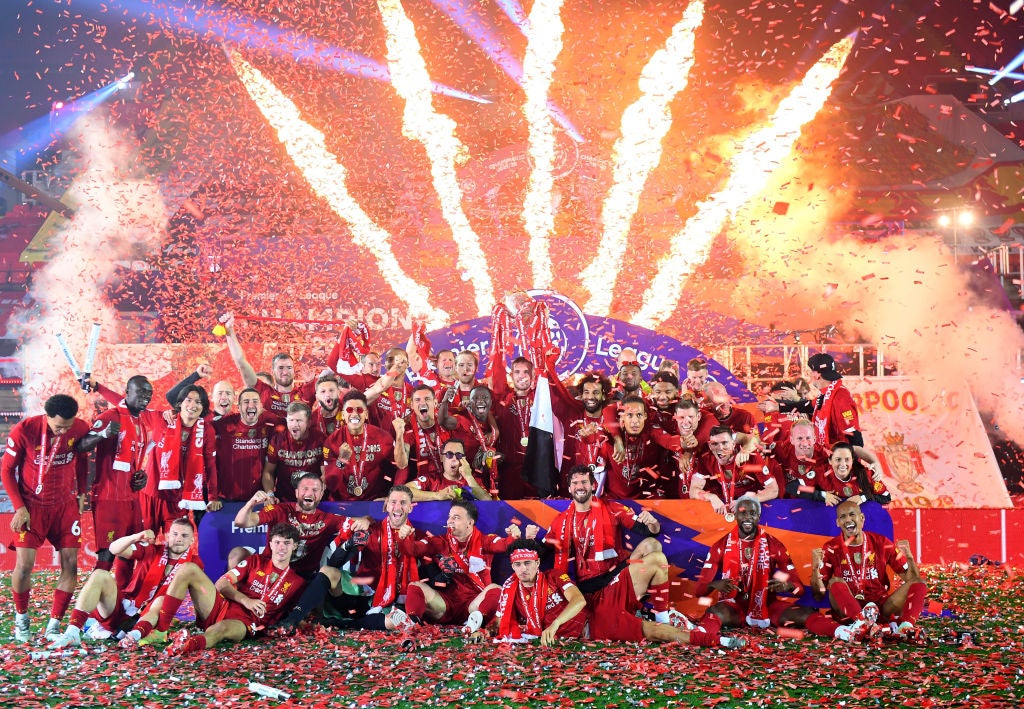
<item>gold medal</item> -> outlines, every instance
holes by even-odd
[[[525,448],[528,444],[528,440],[529,440],[527,436],[523,436],[520,440],[520,444]]]
[[[356,497],[361,497],[363,494],[363,488],[360,486],[356,486],[353,490],[353,496]]]
[[[735,516],[732,512],[727,512],[724,516],[725,521],[729,523],[731,523],[735,521]]]
[[[855,595],[855,599],[859,601],[861,601],[865,600],[865,595],[862,593]]]
[[[853,491],[851,486],[847,485],[846,484],[843,488],[843,496],[846,497],[850,497],[853,495]]]

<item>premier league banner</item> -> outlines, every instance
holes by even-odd
[[[649,509],[662,525],[658,537],[671,566],[672,599],[682,611],[699,614],[703,612],[690,591],[711,545],[734,528],[736,523],[727,522],[704,501],[686,500],[643,500],[623,503],[636,511]],[[835,509],[816,502],[800,500],[776,500],[764,504],[760,524],[787,546],[804,584],[810,579],[811,551],[838,534]],[[238,528],[231,522],[242,504],[230,503],[218,512],[204,515],[199,530],[199,551],[207,572],[214,580],[225,571],[228,552],[235,547],[244,545],[260,552],[266,544],[267,527]],[[482,532],[502,535],[511,523],[523,529],[532,524],[541,527],[540,539],[560,512],[570,504],[570,499],[504,502],[477,502],[480,515],[477,525]],[[435,535],[445,534],[450,504],[442,502],[421,502],[414,506],[410,519],[412,526]],[[321,509],[348,516],[367,516],[384,519],[383,503],[379,502],[323,503]],[[865,529],[893,538],[893,523],[886,509],[870,501],[861,506],[865,516]],[[512,573],[507,559],[500,555],[495,559],[493,578],[500,583]],[[645,536],[628,531],[625,542],[631,548]]]
[[[713,379],[723,384],[738,403],[756,402],[756,398],[743,383],[718,362],[705,356],[700,350],[683,344],[676,339],[623,321],[584,314],[578,305],[567,297],[552,291],[534,290],[526,292],[533,298],[547,304],[550,313],[549,328],[553,342],[562,350],[556,366],[560,378],[596,369],[610,375],[617,370],[616,361],[623,349],[632,347],[637,353],[636,360],[647,380],[666,359],[677,362],[684,377],[687,360],[700,357],[707,361],[709,373]],[[468,350],[478,353],[481,358],[481,372],[487,369],[491,347],[491,317],[481,317],[427,333],[435,352],[441,349]],[[710,318],[702,318],[691,325],[705,329],[713,328]],[[732,326],[742,329],[742,324],[736,321]]]

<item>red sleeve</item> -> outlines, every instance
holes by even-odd
[[[437,542],[443,542],[443,538],[434,536],[420,539],[416,539],[414,534],[400,540],[400,549],[401,553],[418,558],[430,555],[432,553],[439,553],[444,550]]]
[[[546,373],[549,383],[553,414],[564,422],[565,420],[579,415],[578,412],[582,408],[582,404],[572,396],[565,385],[561,380],[553,369],[549,367]]]
[[[636,523],[636,518],[634,512],[628,507],[614,500],[609,500],[604,503],[608,508],[609,512],[614,516],[622,527],[626,529],[632,529]]]
[[[513,537],[501,537],[494,534],[485,535],[486,537],[483,547],[485,552],[495,554],[500,553],[504,553],[515,540]]]
[[[304,383],[298,389],[297,394],[302,401],[311,407],[316,403],[316,380],[312,380]]]
[[[845,434],[851,433],[855,430],[859,430],[859,417],[851,395],[848,389],[842,387],[836,389],[836,395],[832,405],[832,415],[836,423],[838,429]]]
[[[97,383],[97,392],[106,400],[113,405],[116,406],[124,399],[124,395],[116,392],[102,384]]]
[[[336,342],[326,360],[326,366],[334,372],[337,373],[338,369],[338,362],[340,358],[341,348],[340,342]]]
[[[502,366],[495,368],[499,370],[495,375],[494,379],[491,383],[491,388],[494,402],[504,402],[510,392],[510,388],[505,368],[502,362]]]
[[[659,446],[664,449],[677,453],[682,452],[680,440],[678,435],[672,435],[668,433],[661,427],[652,427],[649,432],[651,439]]]
[[[719,573],[724,546],[725,536],[711,546],[695,588],[694,595],[699,598],[707,595],[710,589],[710,585]]]
[[[2,466],[0,466],[0,478],[7,494],[10,499],[15,510],[22,508],[25,504],[20,492],[20,488],[16,474],[25,458],[26,448],[23,432],[23,422],[19,422],[10,432],[7,441],[7,445],[4,452]]]
[[[821,574],[821,578],[827,589],[828,581],[836,575],[838,571],[839,561],[838,555],[835,546],[830,543],[826,543],[823,547],[823,556]]]

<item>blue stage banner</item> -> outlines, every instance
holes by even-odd
[[[646,381],[666,358],[680,363],[681,376],[685,378],[686,363],[691,359],[699,357],[707,360],[709,373],[715,380],[723,384],[738,403],[755,403],[756,398],[747,387],[720,363],[696,349],[667,336],[623,321],[584,314],[577,304],[565,296],[554,291],[527,291],[535,299],[547,303],[550,312],[549,329],[553,340],[562,352],[556,367],[560,377],[596,370],[609,374],[615,374],[617,357],[624,348],[631,347],[637,351],[637,360]],[[427,333],[435,352],[442,349],[462,350],[467,349],[479,353],[481,361],[480,372],[484,371],[488,365],[491,346],[491,317],[487,316],[473,319]],[[740,327],[737,320],[732,326]]]
[[[736,523],[728,523],[704,501],[686,500],[625,501],[634,510],[649,509],[661,523],[659,539],[668,558],[674,579],[673,598],[685,598],[687,586],[682,579],[696,580],[710,546],[733,528]],[[839,533],[835,520],[835,508],[804,500],[776,500],[764,504],[760,523],[789,548],[803,583],[808,582],[812,550]],[[266,544],[266,527],[236,528],[232,522],[242,503],[228,503],[221,511],[204,515],[199,530],[199,552],[209,575],[215,579],[225,571],[228,553],[234,546],[247,546],[260,551]],[[483,532],[501,534],[511,524],[524,526],[534,523],[546,531],[557,515],[571,503],[568,499],[503,502],[478,502],[479,516],[478,526]],[[416,527],[436,535],[444,534],[450,504],[443,502],[422,502],[415,505],[409,521]],[[379,502],[323,503],[321,509],[349,516],[369,516],[375,519],[384,519],[383,505]],[[875,503],[862,505],[866,529],[893,538],[893,523],[886,509]],[[494,579],[499,583],[511,573],[508,559],[502,556],[495,560]],[[631,547],[643,539],[643,535],[626,533],[627,546]]]

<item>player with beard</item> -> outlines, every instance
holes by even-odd
[[[612,410],[606,408],[607,398],[611,390],[611,382],[598,372],[587,372],[578,382],[579,397],[574,397],[557,377],[550,376],[553,413],[562,423],[564,432],[563,453],[560,469],[565,473],[578,465],[592,466],[598,483],[598,497],[603,493],[608,467],[613,458],[621,462],[623,458],[621,436],[610,433]],[[560,477],[559,491],[562,496],[568,496],[568,476],[563,473]],[[616,421],[614,428],[619,428]]]
[[[372,387],[380,378],[380,355],[376,352],[369,351],[360,357],[360,371],[356,373],[337,372],[337,362],[328,361],[327,367],[337,373],[338,378],[348,384],[351,388],[364,392]]]
[[[303,402],[292,402],[288,407],[285,423],[285,430],[274,433],[267,449],[267,456],[262,473],[262,486],[263,490],[274,495],[278,500],[295,502],[295,487],[303,475],[311,472],[319,475],[322,469],[324,442],[319,431],[310,425],[311,412],[310,407]]]
[[[676,432],[675,437],[659,429],[652,429],[652,435],[657,442],[672,453],[674,470],[666,474],[674,483],[674,489],[670,489],[668,496],[683,499],[688,499],[696,458],[703,448],[695,436],[701,417],[700,407],[695,401],[687,397],[683,397],[675,403],[673,415],[673,425]]]
[[[338,427],[344,425],[344,416],[340,406],[341,395],[337,377],[333,374],[327,373],[318,378],[316,384],[316,401],[312,411],[312,421],[311,426],[320,433],[322,438],[326,440]]]
[[[502,492],[503,499],[518,499],[537,496],[536,488],[524,479],[523,472],[529,435],[533,401],[535,395],[534,368],[531,362],[522,356],[512,360],[511,371],[512,389],[504,376],[496,376],[494,384],[494,417],[501,431],[499,446],[503,460],[501,467],[501,475],[506,484]]]
[[[99,622],[89,636],[94,639],[105,639],[136,622],[144,611],[149,610],[159,614],[163,594],[179,569],[186,563],[201,563],[193,547],[195,532],[193,525],[187,518],[178,518],[167,528],[164,544],[154,544],[156,536],[152,530],[146,530],[114,540],[109,547],[116,556],[135,562],[134,571],[130,581],[122,588],[118,586],[112,574],[105,569],[96,569],[88,577],[78,594],[68,627],[50,646],[51,651],[82,643],[82,629],[90,616]],[[141,630],[129,634],[134,642],[142,636]]]
[[[623,530],[640,526],[647,534],[656,535],[661,531],[661,524],[647,509],[638,514],[618,502],[600,500],[595,497],[596,483],[592,472],[581,466],[570,471],[570,493],[573,501],[554,521],[543,541],[555,550],[554,572],[567,573],[570,559],[575,561],[578,588],[586,596],[591,612],[591,639],[640,642],[645,639],[701,645],[734,645],[733,639],[719,639],[720,624],[713,615],[694,628],[682,614],[669,610],[669,582],[668,562],[657,539],[650,535],[637,544],[631,554],[626,552],[622,536]],[[644,621],[635,615],[644,597],[649,597],[655,613],[655,622]]]
[[[218,511],[222,506],[216,464],[216,434],[206,416],[209,410],[209,401],[203,388],[193,384],[182,391],[171,421],[161,420],[161,427],[154,430],[155,449],[149,459],[146,485],[139,494],[145,528],[160,530],[182,514],[182,510],[205,511]]]
[[[720,600],[709,608],[708,612],[719,616],[724,627],[750,626],[759,628],[776,627],[803,627],[808,617],[817,613],[815,609],[796,605],[796,600],[804,590],[790,555],[784,544],[760,527],[761,505],[754,497],[741,497],[736,504],[737,528],[711,545],[694,593],[698,597],[704,597],[712,590],[720,592]],[[781,599],[778,594],[788,594],[791,598]]]
[[[256,372],[246,358],[235,331],[233,313],[227,313],[219,319],[226,329],[226,340],[230,354],[241,375],[245,386],[255,389],[260,395],[264,409],[282,417],[286,415],[287,405],[293,401],[303,401],[311,405],[315,398],[315,382],[296,383],[294,376],[294,363],[290,354],[282,352],[275,355],[271,363],[271,373],[273,384],[269,385],[259,379]]]
[[[442,394],[438,394],[441,398],[441,403],[446,402],[453,415],[461,413],[471,392],[480,382],[476,377],[479,365],[479,356],[471,350],[465,350],[456,355],[455,374],[455,380]]]
[[[616,406],[617,402],[631,396],[643,397],[643,388],[644,381],[640,364],[636,359],[624,359],[620,362],[615,386],[611,393],[611,402],[608,406]]]
[[[305,581],[290,565],[290,560],[299,543],[299,531],[285,523],[279,523],[269,531],[268,556],[254,556],[244,560],[224,574],[215,584],[197,567],[184,568],[171,583],[165,595],[161,616],[183,600],[185,592],[191,596],[198,626],[204,630],[204,634],[190,637],[187,628],[175,633],[166,653],[172,656],[202,652],[224,641],[240,641],[248,637],[254,637],[277,621],[292,605],[304,588]]]
[[[410,426],[406,428],[402,440],[395,444],[403,447],[409,462],[409,480],[419,478],[436,479],[442,476],[444,468],[441,452],[445,442],[451,438],[451,432],[439,425],[436,415],[434,390],[429,385],[421,384],[413,388],[411,396],[413,414]]]
[[[30,623],[28,613],[31,588],[31,576],[38,548],[48,540],[59,555],[61,571],[55,589],[46,635],[55,635],[72,596],[77,580],[77,559],[81,533],[80,516],[86,498],[87,454],[78,450],[76,445],[89,431],[89,424],[76,417],[79,403],[68,395],[55,395],[45,400],[44,414],[25,418],[10,430],[0,473],[3,485],[15,511],[9,523],[14,537],[11,546],[16,549],[16,560],[11,582],[15,608],[14,636],[17,642],[28,642]]]
[[[739,498],[749,494],[762,503],[778,497],[779,491],[778,484],[760,454],[754,452],[756,439],[735,434],[726,427],[715,427],[710,430],[709,452],[700,455],[695,461],[690,490],[690,498],[708,501],[717,513],[723,515],[728,522],[734,519],[736,503]]]
[[[907,540],[895,544],[883,536],[863,529],[864,516],[857,502],[845,501],[836,507],[837,523],[841,533],[824,544],[823,548],[814,550],[810,586],[820,601],[827,593],[835,618],[851,624],[848,635],[836,634],[837,621],[826,618],[814,632],[852,640],[870,638],[877,633],[876,622],[889,623],[882,631],[894,638],[914,642],[923,640],[925,634],[916,624],[924,606],[927,588],[914,560]],[[903,580],[903,585],[890,593],[890,569]]]
[[[505,499],[503,486],[504,482],[499,473],[499,467],[502,457],[498,450],[499,430],[494,420],[492,409],[492,395],[490,389],[482,385],[474,387],[468,396],[464,412],[454,416],[450,414],[448,395],[441,402],[438,412],[438,418],[441,425],[465,443],[467,457],[475,474],[486,483],[491,493],[500,493],[501,498]]]
[[[404,483],[408,470],[408,464],[404,457],[404,449],[396,449],[394,437],[386,431],[367,423],[369,408],[365,396],[360,392],[354,390],[347,393],[340,404],[345,416],[345,427],[337,429],[324,443],[324,456],[325,480],[330,500],[360,500],[365,501],[383,498],[387,490],[394,484]]]
[[[619,427],[623,441],[624,453],[622,462],[612,460],[604,496],[614,499],[634,499],[656,495],[663,486],[657,471],[660,461],[669,453],[653,439],[651,428],[647,425],[648,409],[644,400],[638,396],[630,395],[619,401]]]
[[[652,419],[651,424],[664,430],[668,434],[673,435],[677,433],[674,427],[674,408],[679,399],[679,385],[678,378],[669,371],[659,371],[653,375],[650,381],[651,391],[649,398],[652,406],[650,411]]]
[[[696,433],[696,438],[703,444],[707,444],[711,434],[711,430],[716,427],[727,427],[734,431],[749,434],[754,431],[755,422],[752,414],[746,410],[734,406],[732,398],[729,394],[724,385],[717,382],[710,382],[706,387],[701,424]]]
[[[384,501],[385,520],[373,521],[365,532],[349,536],[344,532],[335,540],[337,548],[325,564],[312,579],[293,610],[277,626],[283,634],[288,635],[330,596],[333,607],[341,612],[337,624],[346,629],[393,630],[406,624],[406,614],[396,606],[404,604],[408,584],[419,579],[416,559],[402,552],[400,542],[407,537],[422,538],[424,533],[415,531],[408,520],[413,504],[413,493],[407,486],[397,485],[392,487]],[[359,556],[355,577],[373,590],[373,595],[349,595],[344,592],[346,577],[342,569],[355,555]]]
[[[475,501],[461,499],[452,501],[447,524],[448,530],[444,536],[431,536],[418,539],[408,536],[400,541],[402,552],[418,559],[429,556],[435,560],[442,573],[441,577],[428,581],[417,581],[409,584],[407,590],[406,611],[413,622],[424,621],[444,625],[464,623],[471,634],[487,623],[497,610],[500,587],[491,582],[491,566],[494,554],[504,552],[522,533],[516,525],[509,525],[504,538],[494,534],[483,534],[476,526],[479,514]]]
[[[386,354],[385,363],[386,373],[369,389],[365,392],[367,401],[370,407],[370,422],[384,430],[391,431],[395,420],[407,418],[411,412],[409,405],[412,387],[405,377],[409,366],[408,354],[401,348],[390,348]]]
[[[858,458],[864,459],[864,454],[873,458],[866,450],[841,441],[833,446],[829,459],[830,468],[822,475],[816,478],[815,488],[825,496],[826,501],[851,500],[859,504],[869,500],[884,505],[891,503],[892,499],[882,479],[881,467],[877,460],[868,460],[869,467],[865,467]]]
[[[367,529],[372,520],[367,517],[351,518],[320,510],[318,506],[324,496],[324,484],[318,473],[305,473],[296,486],[296,503],[277,503],[265,492],[259,491],[239,510],[234,519],[235,527],[250,528],[260,525],[271,527],[279,523],[285,522],[299,530],[300,539],[293,565],[296,571],[305,578],[313,577],[320,565],[323,554],[333,539],[344,530],[348,532]],[[237,546],[229,554],[228,565],[233,566],[250,554],[251,550]],[[261,504],[263,509],[254,511]]]
[[[263,410],[259,394],[253,388],[245,388],[238,395],[238,413],[213,418],[212,425],[217,437],[216,445],[218,466],[218,485],[221,493],[226,501],[239,502],[249,499],[261,486],[262,472],[266,453],[270,438],[280,420],[277,416]]]
[[[489,501],[493,499],[473,473],[465,452],[465,444],[461,439],[453,438],[446,441],[441,452],[442,464],[442,474],[438,476],[422,475],[408,482],[415,501],[451,500],[460,498],[463,488],[468,488],[474,499]]]

